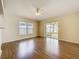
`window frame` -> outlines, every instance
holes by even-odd
[[[58,33],[58,22],[54,22],[52,23],[48,23],[45,25],[46,29],[45,27],[46,31],[44,32],[49,33]],[[47,25],[49,25],[50,26],[49,31],[47,29]],[[57,31],[55,27],[55,26],[57,26]]]
[[[33,34],[33,30],[34,28],[33,23],[29,22],[20,21],[18,27],[18,34],[20,35],[24,35],[22,36],[26,35],[30,35]],[[24,33],[21,34],[20,30],[23,29],[27,32],[23,34]],[[19,26],[22,26],[21,23],[25,24],[23,25],[27,27],[26,28],[22,28]],[[29,24],[31,24],[32,28],[29,28]],[[29,29],[31,29],[31,33],[29,33]]]

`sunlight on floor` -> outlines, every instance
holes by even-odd
[[[18,53],[19,58],[22,58],[26,56],[29,56],[30,53],[30,55],[33,53],[34,49],[34,41],[32,40],[28,40],[30,41],[25,42],[27,41],[23,42],[22,42],[19,44]]]
[[[51,54],[52,55],[58,56],[59,54],[59,41],[57,39],[49,38],[51,37],[46,37],[46,49],[47,53]]]

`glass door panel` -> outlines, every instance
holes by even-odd
[[[56,22],[52,23],[50,23],[46,24],[46,27],[45,32],[46,30],[45,34],[46,33],[45,35],[49,37],[56,38],[58,38],[58,23]]]

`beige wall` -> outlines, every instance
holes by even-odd
[[[40,36],[40,21],[37,21],[37,36]]]
[[[14,41],[19,40],[24,38],[35,37],[37,36],[37,21],[35,21],[27,19],[23,19],[9,16],[5,16],[4,21],[4,28],[5,26],[4,33],[3,37],[4,35],[3,39],[3,43],[6,42]],[[34,31],[32,32],[35,32],[31,35],[26,35],[24,36],[18,35],[18,25],[19,21],[22,21],[29,22],[33,23],[34,27]]]
[[[46,23],[53,22],[57,21],[59,24],[59,40],[62,40],[71,42],[75,43],[79,43],[79,13],[75,13],[73,14],[65,15],[61,17],[51,18],[49,18],[45,20],[41,21],[40,26],[41,27],[40,30],[40,36],[44,36],[45,28],[44,26]]]
[[[63,40],[71,42],[78,43],[79,45],[79,14],[78,13],[74,13],[76,14],[73,14],[61,17],[59,22],[60,24],[60,30],[59,31],[60,39]]]
[[[1,22],[0,23],[3,27],[4,24],[3,37],[3,43],[6,42],[8,42],[22,39],[24,38],[35,37],[38,35],[40,36],[44,36],[45,32],[44,34],[45,30],[45,27],[44,27],[46,23],[56,22],[56,20],[59,24],[59,40],[69,41],[70,42],[79,43],[79,13],[73,13],[75,14],[65,15],[61,17],[51,18],[50,18],[43,20],[39,22],[32,20],[26,19],[22,19],[14,17],[6,16],[4,19],[3,17],[1,21],[0,19]],[[23,36],[18,35],[18,23],[19,21],[32,22],[34,25],[34,34],[33,35],[29,35]],[[38,27],[39,25],[39,29]]]

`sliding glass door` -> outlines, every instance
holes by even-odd
[[[55,22],[51,23],[47,23],[46,26],[45,32],[46,36],[54,38],[58,38],[58,22]]]

